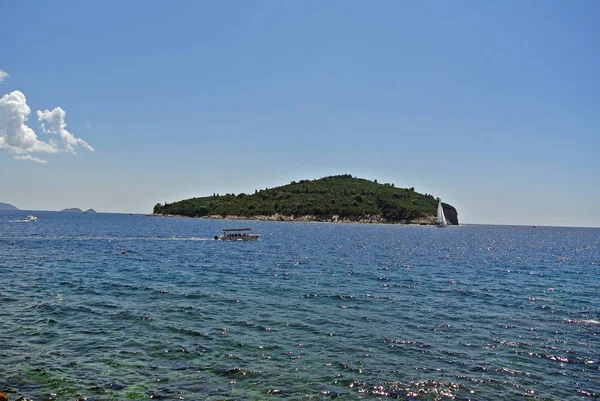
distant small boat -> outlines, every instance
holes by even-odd
[[[438,203],[437,218],[437,226],[440,227],[445,227],[447,226],[447,222],[444,214],[443,207],[441,201]]]
[[[213,237],[218,240],[229,241],[246,241],[257,240],[260,235],[247,232],[252,230],[249,228],[232,228],[230,229],[223,229],[223,235]]]
[[[29,222],[33,222],[37,221],[37,217],[32,215],[25,217],[25,221]]]

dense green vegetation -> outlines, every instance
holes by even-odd
[[[321,220],[330,220],[335,214],[341,218],[356,219],[366,216],[379,216],[390,222],[409,221],[428,216],[435,216],[437,210],[438,200],[431,195],[417,193],[413,189],[394,188],[394,184],[379,184],[375,181],[357,178],[347,175],[337,175],[314,180],[305,180],[270,189],[256,190],[254,194],[228,194],[188,199],[172,203],[158,204],[154,207],[154,213],[194,217],[211,216],[268,216],[276,214],[288,216],[301,216],[312,215]],[[453,224],[457,224],[456,211],[451,205],[443,204],[448,220]]]

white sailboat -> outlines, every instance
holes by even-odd
[[[444,214],[443,207],[441,201],[438,203],[437,218],[437,226],[440,227],[445,227],[447,226],[447,222]]]

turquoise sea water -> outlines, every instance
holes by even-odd
[[[7,393],[11,401],[23,396],[36,400],[140,400],[144,399],[185,400],[374,400],[384,398],[415,400],[580,400],[600,397],[600,229],[499,226],[464,226],[442,229],[421,226],[256,222],[151,217],[138,215],[37,212],[38,222],[24,223],[25,212],[0,212],[0,390]],[[247,226],[263,236],[258,242],[223,242],[211,240],[224,227]]]

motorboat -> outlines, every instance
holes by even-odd
[[[32,215],[25,217],[25,221],[29,222],[33,222],[37,221],[37,217]]]
[[[260,235],[258,234],[250,233],[251,229],[249,228],[231,228],[227,229],[223,229],[223,235],[213,237],[217,240],[230,241],[248,241],[257,240]]]

